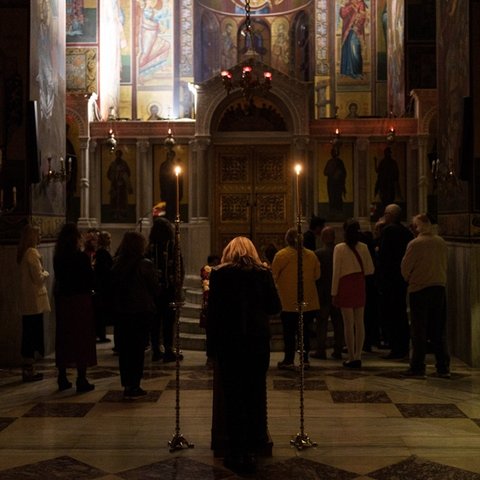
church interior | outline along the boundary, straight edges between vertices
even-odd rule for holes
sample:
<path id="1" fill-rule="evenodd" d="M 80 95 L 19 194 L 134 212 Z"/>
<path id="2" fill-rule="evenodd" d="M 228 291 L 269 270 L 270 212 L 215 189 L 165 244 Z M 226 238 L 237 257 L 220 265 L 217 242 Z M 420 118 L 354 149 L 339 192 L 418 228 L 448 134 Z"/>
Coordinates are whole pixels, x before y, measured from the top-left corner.
<path id="1" fill-rule="evenodd" d="M 335 360 L 315 360 L 304 378 L 305 400 L 300 416 L 298 373 L 276 369 L 281 349 L 278 320 L 272 324 L 272 358 L 268 378 L 268 424 L 274 450 L 260 460 L 255 479 L 290 478 L 389 479 L 397 478 L 480 479 L 480 245 L 480 67 L 475 55 L 480 45 L 480 0 L 0 0 L 0 321 L 0 478 L 144 479 L 216 479 L 239 478 L 224 467 L 211 441 L 213 372 L 205 365 L 205 334 L 198 326 L 201 269 L 210 254 L 219 254 L 234 236 L 249 236 L 263 259 L 268 246 L 284 247 L 285 232 L 301 217 L 304 232 L 312 215 L 322 216 L 341 240 L 344 220 L 355 217 L 364 231 L 372 231 L 387 204 L 398 203 L 406 226 L 417 213 L 427 212 L 438 221 L 438 232 L 448 243 L 448 344 L 453 359 L 451 380 L 432 376 L 433 357 L 428 356 L 429 374 L 426 380 L 402 379 L 398 372 L 408 364 L 382 360 L 378 350 L 365 354 L 362 371 L 347 371 Z M 21 383 L 21 318 L 18 308 L 19 273 L 15 258 L 21 229 L 28 223 L 41 227 L 42 241 L 39 247 L 46 270 L 52 272 L 56 236 L 64 222 L 75 222 L 82 232 L 92 228 L 111 233 L 113 253 L 127 230 L 147 235 L 159 210 L 172 222 L 179 218 L 180 242 L 185 271 L 185 305 L 181 315 L 180 417 L 182 432 L 195 446 L 171 453 L 167 446 L 175 428 L 176 399 L 175 366 L 145 361 L 144 383 L 149 395 L 132 403 L 122 400 L 117 360 L 109 345 L 97 345 L 98 365 L 90 372 L 97 389 L 81 395 L 55 390 L 55 311 L 44 315 L 45 357 L 37 362 L 45 380 L 31 384 Z M 303 422 L 316 447 L 299 450 L 289 444 Z M 382 182 L 382 165 L 393 164 L 396 174 L 392 189 Z M 342 165 L 342 181 L 335 184 L 330 168 L 333 159 Z M 47 282 L 53 303 L 54 275 Z"/>

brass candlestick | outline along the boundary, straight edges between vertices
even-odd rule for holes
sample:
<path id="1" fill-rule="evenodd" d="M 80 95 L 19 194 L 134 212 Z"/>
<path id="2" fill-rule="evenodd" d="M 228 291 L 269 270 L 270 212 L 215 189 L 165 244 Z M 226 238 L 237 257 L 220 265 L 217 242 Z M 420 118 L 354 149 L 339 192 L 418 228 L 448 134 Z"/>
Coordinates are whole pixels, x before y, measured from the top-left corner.
<path id="1" fill-rule="evenodd" d="M 298 348 L 300 355 L 300 366 L 299 370 L 300 376 L 300 430 L 290 444 L 300 450 L 311 447 L 317 446 L 317 443 L 313 442 L 305 432 L 304 425 L 304 413 L 305 365 L 304 357 L 305 353 L 304 346 L 304 313 L 306 304 L 304 297 L 303 264 L 303 241 L 302 228 L 301 205 L 299 179 L 302 168 L 300 164 L 295 165 L 296 179 L 295 195 L 297 216 L 297 300 L 298 322 Z"/>
<path id="2" fill-rule="evenodd" d="M 176 184 L 176 208 L 175 231 L 174 251 L 175 277 L 175 294 L 174 301 L 170 305 L 175 313 L 175 353 L 176 357 L 175 372 L 175 389 L 176 393 L 175 410 L 175 432 L 172 438 L 168 443 L 170 452 L 186 448 L 194 448 L 194 444 L 190 443 L 181 433 L 180 428 L 181 407 L 180 402 L 180 312 L 183 304 L 182 297 L 182 265 L 180 243 L 180 222 L 179 199 L 179 176 L 181 172 L 181 167 L 175 166 Z"/>

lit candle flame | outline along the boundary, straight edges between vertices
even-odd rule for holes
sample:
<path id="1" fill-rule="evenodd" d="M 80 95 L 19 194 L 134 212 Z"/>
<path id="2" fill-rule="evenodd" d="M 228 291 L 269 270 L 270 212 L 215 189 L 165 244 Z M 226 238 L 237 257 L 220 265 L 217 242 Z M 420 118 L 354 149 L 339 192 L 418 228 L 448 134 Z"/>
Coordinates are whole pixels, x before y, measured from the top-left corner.
<path id="1" fill-rule="evenodd" d="M 336 127 L 335 134 L 336 135 L 338 136 L 339 134 L 339 129 L 337 128 Z"/>
<path id="2" fill-rule="evenodd" d="M 178 177 L 180 175 L 181 171 L 181 167 L 177 165 L 176 167 L 175 165 L 174 171 L 176 176 Z"/>
<path id="3" fill-rule="evenodd" d="M 294 168 L 297 175 L 301 175 L 300 174 L 302 170 L 302 165 L 300 164 L 296 164 Z"/>

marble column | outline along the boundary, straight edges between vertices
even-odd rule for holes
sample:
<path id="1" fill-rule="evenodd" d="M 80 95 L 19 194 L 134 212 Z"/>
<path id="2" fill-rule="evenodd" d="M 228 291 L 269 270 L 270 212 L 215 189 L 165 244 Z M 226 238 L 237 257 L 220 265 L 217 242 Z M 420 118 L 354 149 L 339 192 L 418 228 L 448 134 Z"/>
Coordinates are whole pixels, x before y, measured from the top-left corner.
<path id="1" fill-rule="evenodd" d="M 368 151 L 370 141 L 366 138 L 358 138 L 355 143 L 354 158 L 354 217 L 358 219 L 362 228 L 370 223 L 370 205 L 371 201 L 369 193 L 371 189 L 369 170 Z"/>
<path id="2" fill-rule="evenodd" d="M 96 142 L 92 140 L 92 141 L 87 137 L 79 137 L 80 151 L 80 176 L 79 180 L 80 188 L 80 216 L 77 223 L 80 229 L 85 229 L 96 225 L 96 219 L 90 217 L 90 157 L 94 155 L 96 146 Z"/>
<path id="3" fill-rule="evenodd" d="M 209 175 L 207 150 L 210 143 L 210 137 L 197 137 L 190 143 L 192 154 L 189 174 L 189 183 L 191 186 L 189 194 L 190 217 L 190 221 L 196 223 L 203 223 L 208 221 L 210 215 L 209 208 Z"/>
<path id="4" fill-rule="evenodd" d="M 418 189 L 418 193 L 417 208 L 418 212 L 427 212 L 428 207 L 427 202 L 428 197 L 429 181 L 428 156 L 428 135 L 418 135 L 417 140 L 417 167 Z"/>
<path id="5" fill-rule="evenodd" d="M 136 214 L 140 231 L 145 229 L 148 230 L 151 226 L 151 213 L 154 201 L 153 196 L 153 187 L 152 178 L 153 170 L 149 155 L 150 149 L 150 144 L 147 138 L 138 138 L 136 144 L 137 152 L 136 199 L 137 197 Z"/>

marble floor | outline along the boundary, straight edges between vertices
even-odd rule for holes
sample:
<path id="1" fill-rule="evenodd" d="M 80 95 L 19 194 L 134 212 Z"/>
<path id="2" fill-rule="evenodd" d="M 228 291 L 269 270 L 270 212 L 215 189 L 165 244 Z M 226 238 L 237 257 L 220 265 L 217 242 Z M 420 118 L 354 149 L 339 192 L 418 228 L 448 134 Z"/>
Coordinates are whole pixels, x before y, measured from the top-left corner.
<path id="1" fill-rule="evenodd" d="M 289 445 L 300 429 L 298 373 L 276 369 L 280 354 L 273 354 L 268 380 L 269 428 L 274 444 L 272 457 L 260 459 L 258 472 L 253 478 L 265 480 L 361 479 L 425 479 L 440 480 L 480 479 L 480 369 L 472 369 L 457 360 L 453 362 L 451 380 L 434 377 L 433 359 L 429 359 L 427 380 L 404 379 L 398 374 L 408 366 L 405 362 L 381 360 L 381 351 L 365 354 L 363 370 L 346 372 L 336 360 L 312 360 L 312 367 L 305 374 L 305 432 L 318 446 L 300 451 Z M 44 373 L 44 381 L 28 384 L 21 383 L 20 369 L 0 369 L 0 480 L 21 479 L 35 480 L 68 479 L 131 480 L 138 479 L 187 480 L 240 478 L 223 467 L 221 459 L 213 456 L 210 446 L 212 371 L 206 368 L 204 353 L 187 351 L 181 366 L 181 432 L 195 447 L 170 453 L 167 445 L 175 430 L 175 366 L 151 361 L 147 351 L 143 386 L 150 394 L 136 401 L 123 400 L 116 359 L 107 344 L 98 346 L 98 366 L 89 372 L 89 377 L 96 385 L 95 391 L 76 395 L 74 389 L 58 393 L 53 357 L 39 362 L 39 370 Z"/>

